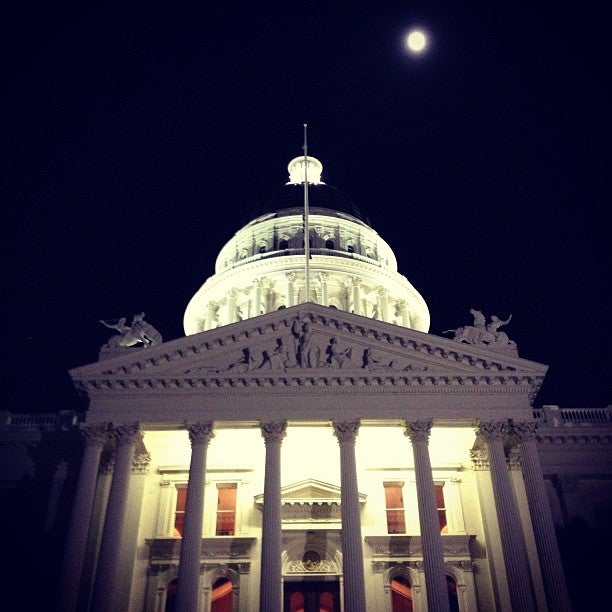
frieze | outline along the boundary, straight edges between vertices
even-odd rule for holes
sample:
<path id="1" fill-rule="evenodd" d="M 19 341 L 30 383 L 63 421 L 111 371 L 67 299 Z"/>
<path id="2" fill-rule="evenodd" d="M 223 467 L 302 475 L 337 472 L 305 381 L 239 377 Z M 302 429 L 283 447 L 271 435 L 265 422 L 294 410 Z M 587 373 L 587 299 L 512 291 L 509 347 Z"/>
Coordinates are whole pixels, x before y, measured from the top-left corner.
<path id="1" fill-rule="evenodd" d="M 364 538 L 366 542 L 371 548 L 373 557 L 400 557 L 416 559 L 421 559 L 423 555 L 422 540 L 420 535 L 385 535 L 383 536 L 367 536 Z M 470 547 L 471 543 L 477 536 L 462 534 L 441 535 L 444 555 L 445 559 L 456 558 L 471 558 Z"/>
<path id="2" fill-rule="evenodd" d="M 543 432 L 541 428 L 538 432 L 538 449 L 545 451 L 549 447 L 553 447 L 564 446 L 564 450 L 577 450 L 584 451 L 587 445 L 589 452 L 597 451 L 597 445 L 601 445 L 605 446 L 612 443 L 612 434 L 584 433 L 552 433 L 550 434 Z M 609 449 L 601 449 L 606 451 Z"/>
<path id="3" fill-rule="evenodd" d="M 244 563 L 201 563 L 200 568 L 200 574 L 202 575 L 208 572 L 218 570 L 223 570 L 228 569 L 237 574 L 250 574 L 250 565 L 249 561 Z"/>
<path id="4" fill-rule="evenodd" d="M 150 563 L 147 569 L 147 576 L 153 576 L 158 575 L 166 572 L 170 570 L 178 570 L 178 563 Z"/>
<path id="5" fill-rule="evenodd" d="M 316 562 L 312 562 L 301 560 L 290 562 L 287 567 L 287 573 L 292 574 L 302 574 L 306 573 L 313 574 L 335 574 L 338 569 L 336 565 L 333 561 L 325 559 L 321 559 Z"/>
<path id="6" fill-rule="evenodd" d="M 400 571 L 403 569 L 412 569 L 418 572 L 424 571 L 424 566 L 422 561 L 407 561 L 398 563 L 397 561 L 372 561 L 371 566 L 374 573 L 382 573 L 391 570 Z"/>
<path id="7" fill-rule="evenodd" d="M 201 553 L 201 557 L 210 559 L 221 558 L 249 558 L 251 548 L 255 545 L 256 538 L 242 537 L 219 537 L 217 538 L 202 538 Z M 149 556 L 152 561 L 157 560 L 161 560 L 178 559 L 180 555 L 181 538 L 157 538 L 155 539 L 147 539 L 146 542 L 150 547 L 150 551 Z"/>

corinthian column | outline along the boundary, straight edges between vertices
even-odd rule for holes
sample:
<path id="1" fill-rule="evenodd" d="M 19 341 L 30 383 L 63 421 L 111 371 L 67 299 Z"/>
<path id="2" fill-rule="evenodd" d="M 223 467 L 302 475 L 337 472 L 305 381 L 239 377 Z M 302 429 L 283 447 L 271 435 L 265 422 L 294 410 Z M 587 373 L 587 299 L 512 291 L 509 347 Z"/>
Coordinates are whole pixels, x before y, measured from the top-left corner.
<path id="1" fill-rule="evenodd" d="M 108 438 L 108 424 L 82 426 L 81 432 L 85 439 L 85 447 L 67 536 L 61 573 L 59 609 L 66 612 L 72 612 L 76 607 L 85 555 L 86 546 L 94 500 L 101 455 L 104 444 Z"/>
<path id="2" fill-rule="evenodd" d="M 136 445 L 143 437 L 137 425 L 116 426 L 114 433 L 116 444 L 116 450 L 113 475 L 112 479 L 97 565 L 92 598 L 92 610 L 99 612 L 114 612 L 118 609 L 114 601 L 117 594 L 119 578 L 119 563 L 121 539 L 123 534 L 124 523 L 127 507 L 129 483 Z"/>
<path id="3" fill-rule="evenodd" d="M 504 451 L 504 439 L 509 426 L 504 422 L 487 422 L 480 424 L 477 430 L 477 434 L 486 444 L 489 460 L 493 493 L 498 520 L 504 561 L 505 566 L 512 609 L 524 612 L 535 610 L 527 555 L 519 513 L 508 473 Z"/>
<path id="4" fill-rule="evenodd" d="M 442 545 L 433 477 L 428 447 L 429 438 L 432 425 L 432 421 L 406 422 L 405 435 L 410 439 L 413 449 L 419 518 L 420 526 L 428 610 L 438 612 L 446 612 L 450 611 Z"/>
<path id="5" fill-rule="evenodd" d="M 355 443 L 360 425 L 358 420 L 353 422 L 333 422 L 334 433 L 338 440 L 340 450 L 342 539 L 344 608 L 352 612 L 366 612 L 362 541 L 360 522 L 360 512 L 355 450 Z"/>
<path id="6" fill-rule="evenodd" d="M 281 445 L 286 433 L 286 422 L 268 422 L 260 425 L 266 449 L 262 539 L 260 589 L 260 612 L 277 612 L 283 609 L 282 584 L 282 567 L 281 563 L 282 547 L 281 494 Z"/>
<path id="7" fill-rule="evenodd" d="M 520 452 L 521 466 L 534 534 L 548 605 L 551 610 L 562 612 L 570 610 L 570 604 L 549 501 L 544 482 L 542 470 L 536 446 L 537 425 L 533 422 L 514 423 L 514 430 L 520 442 Z"/>
<path id="8" fill-rule="evenodd" d="M 178 588 L 176 604 L 176 612 L 196 612 L 198 608 L 199 594 L 200 565 L 203 527 L 204 495 L 207 447 L 214 436 L 212 422 L 192 424 L 188 427 L 189 437 L 192 447 L 183 531 L 181 544 L 178 574 Z"/>

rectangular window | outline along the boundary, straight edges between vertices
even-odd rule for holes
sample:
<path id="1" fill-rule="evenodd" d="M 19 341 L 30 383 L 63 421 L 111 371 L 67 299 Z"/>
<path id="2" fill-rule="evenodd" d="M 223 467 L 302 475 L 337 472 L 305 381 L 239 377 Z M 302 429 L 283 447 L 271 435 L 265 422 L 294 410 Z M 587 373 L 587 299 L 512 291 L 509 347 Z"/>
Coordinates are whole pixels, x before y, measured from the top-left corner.
<path id="1" fill-rule="evenodd" d="M 383 482 L 385 495 L 386 511 L 387 529 L 389 534 L 401 534 L 406 533 L 403 494 L 403 482 Z"/>
<path id="2" fill-rule="evenodd" d="M 447 519 L 443 488 L 445 483 L 436 483 L 435 486 L 436 502 L 440 529 L 440 533 L 448 533 Z"/>
<path id="3" fill-rule="evenodd" d="M 237 483 L 226 483 L 222 484 L 217 484 L 218 494 L 216 522 L 216 535 L 221 536 L 231 536 L 235 535 L 237 488 Z"/>
<path id="4" fill-rule="evenodd" d="M 178 484 L 176 486 L 177 494 L 175 510 L 173 536 L 178 537 L 182 537 L 183 533 L 187 492 L 187 484 Z"/>

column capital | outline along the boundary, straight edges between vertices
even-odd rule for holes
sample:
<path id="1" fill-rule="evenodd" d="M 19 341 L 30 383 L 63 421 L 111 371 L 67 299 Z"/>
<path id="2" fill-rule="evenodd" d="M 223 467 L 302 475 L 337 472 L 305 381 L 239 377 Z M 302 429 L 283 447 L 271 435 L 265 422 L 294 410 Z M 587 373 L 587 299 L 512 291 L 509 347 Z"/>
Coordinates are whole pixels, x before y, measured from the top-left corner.
<path id="1" fill-rule="evenodd" d="M 274 422 L 260 423 L 260 429 L 266 445 L 269 443 L 277 443 L 282 441 L 286 435 L 287 421 L 283 421 L 281 422 Z"/>
<path id="2" fill-rule="evenodd" d="M 85 441 L 85 446 L 103 446 L 109 437 L 109 423 L 101 423 L 103 424 L 89 425 L 83 425 L 80 427 L 80 431 Z"/>
<path id="3" fill-rule="evenodd" d="M 113 434 L 118 445 L 135 445 L 138 441 L 142 439 L 142 433 L 139 429 L 139 423 L 135 423 L 133 424 L 126 424 L 118 425 L 113 428 Z"/>
<path id="4" fill-rule="evenodd" d="M 362 279 L 360 277 L 354 276 L 350 278 L 351 284 L 356 287 L 357 287 L 362 283 Z"/>
<path id="5" fill-rule="evenodd" d="M 409 437 L 411 443 L 422 442 L 428 443 L 432 425 L 432 419 L 427 421 L 416 421 L 412 422 L 406 421 L 406 427 L 404 431 L 405 436 Z"/>
<path id="6" fill-rule="evenodd" d="M 354 442 L 358 434 L 359 429 L 360 425 L 360 421 L 356 421 L 338 422 L 334 421 L 333 424 L 334 430 L 334 434 L 338 439 L 339 442 L 347 442 L 351 441 Z"/>
<path id="7" fill-rule="evenodd" d="M 538 427 L 536 422 L 530 422 L 526 421 L 524 422 L 513 422 L 513 429 L 518 439 L 521 443 L 531 441 L 535 441 L 537 438 Z"/>
<path id="8" fill-rule="evenodd" d="M 204 422 L 202 423 L 194 423 L 188 425 L 189 438 L 192 446 L 195 444 L 203 444 L 207 447 L 214 435 L 213 424 L 212 422 Z"/>
<path id="9" fill-rule="evenodd" d="M 285 275 L 289 282 L 295 282 L 295 281 L 297 277 L 297 273 L 295 272 L 286 272 L 286 274 Z"/>
<path id="10" fill-rule="evenodd" d="M 486 471 L 490 469 L 490 465 L 488 451 L 486 448 L 479 448 L 475 449 L 470 449 L 470 457 L 473 464 L 473 469 L 476 471 Z"/>
<path id="11" fill-rule="evenodd" d="M 503 441 L 508 431 L 508 423 L 505 421 L 490 421 L 486 422 L 480 422 L 476 430 L 477 435 L 484 439 L 486 442 Z"/>

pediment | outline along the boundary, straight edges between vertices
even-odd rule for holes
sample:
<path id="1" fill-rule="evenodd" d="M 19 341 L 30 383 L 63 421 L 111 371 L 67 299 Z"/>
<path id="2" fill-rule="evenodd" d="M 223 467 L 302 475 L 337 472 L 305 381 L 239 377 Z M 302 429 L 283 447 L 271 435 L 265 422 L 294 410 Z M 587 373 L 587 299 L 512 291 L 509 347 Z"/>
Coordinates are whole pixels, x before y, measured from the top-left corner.
<path id="1" fill-rule="evenodd" d="M 535 380 L 542 379 L 547 369 L 544 365 L 479 347 L 469 345 L 315 304 L 303 304 L 147 348 L 127 348 L 118 356 L 71 370 L 72 381 L 87 392 L 113 388 L 152 388 L 205 387 L 217 385 L 259 385 L 258 381 L 299 380 L 347 380 L 354 384 L 376 384 L 382 380 L 405 381 L 422 381 L 426 384 L 471 384 L 469 380 L 531 376 Z"/>
<path id="2" fill-rule="evenodd" d="M 296 482 L 281 488 L 281 504 L 284 506 L 320 506 L 324 505 L 331 506 L 340 506 L 341 502 L 341 490 L 340 486 L 313 479 L 307 479 L 302 481 Z M 262 507 L 264 502 L 263 492 L 255 497 L 255 504 Z M 359 493 L 360 504 L 364 504 L 367 498 L 365 494 Z"/>
<path id="3" fill-rule="evenodd" d="M 340 505 L 341 491 L 339 486 L 313 479 L 308 479 L 285 486 L 281 488 L 281 503 L 284 505 L 294 505 L 333 504 Z M 255 497 L 255 502 L 259 505 L 263 504 L 263 494 L 260 494 Z"/>

